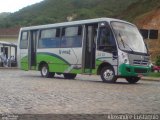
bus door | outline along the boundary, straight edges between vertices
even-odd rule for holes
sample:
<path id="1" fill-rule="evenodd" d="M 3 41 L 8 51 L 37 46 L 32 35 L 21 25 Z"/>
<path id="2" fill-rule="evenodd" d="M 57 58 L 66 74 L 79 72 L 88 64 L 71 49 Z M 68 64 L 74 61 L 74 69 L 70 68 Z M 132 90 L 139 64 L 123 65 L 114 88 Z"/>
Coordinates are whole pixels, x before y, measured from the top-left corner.
<path id="1" fill-rule="evenodd" d="M 96 63 L 96 39 L 97 34 L 96 29 L 97 31 L 98 24 L 86 24 L 84 27 L 84 35 L 83 46 L 82 61 L 82 73 L 90 74 L 92 73 L 92 69 L 95 69 Z"/>
<path id="2" fill-rule="evenodd" d="M 30 32 L 29 47 L 29 52 L 28 50 L 29 56 L 29 69 L 36 69 L 36 45 L 38 37 L 38 30 L 31 30 Z"/>
<path id="3" fill-rule="evenodd" d="M 118 64 L 118 53 L 115 40 L 111 29 L 109 25 L 105 22 L 101 23 L 99 23 L 99 30 L 97 42 L 97 59 L 99 59 L 101 61 L 106 62 L 113 66 L 114 69 L 117 70 L 119 68 L 117 68 Z M 114 74 L 117 74 L 117 71 L 114 72 L 116 73 Z"/>

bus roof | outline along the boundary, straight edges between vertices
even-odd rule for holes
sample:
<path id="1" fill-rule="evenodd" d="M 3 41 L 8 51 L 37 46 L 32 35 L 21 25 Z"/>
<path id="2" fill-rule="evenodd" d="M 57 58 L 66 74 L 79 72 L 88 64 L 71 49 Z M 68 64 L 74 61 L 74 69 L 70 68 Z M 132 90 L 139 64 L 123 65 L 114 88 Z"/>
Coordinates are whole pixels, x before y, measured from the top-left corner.
<path id="1" fill-rule="evenodd" d="M 117 21 L 126 23 L 131 24 L 131 23 L 121 20 L 112 18 L 97 18 L 95 19 L 90 19 L 84 20 L 74 21 L 66 22 L 58 23 L 50 24 L 42 25 L 34 26 L 24 27 L 20 29 L 23 30 L 31 30 L 42 29 L 55 27 L 68 26 L 82 24 L 92 23 L 101 22 L 108 21 L 106 22 Z"/>

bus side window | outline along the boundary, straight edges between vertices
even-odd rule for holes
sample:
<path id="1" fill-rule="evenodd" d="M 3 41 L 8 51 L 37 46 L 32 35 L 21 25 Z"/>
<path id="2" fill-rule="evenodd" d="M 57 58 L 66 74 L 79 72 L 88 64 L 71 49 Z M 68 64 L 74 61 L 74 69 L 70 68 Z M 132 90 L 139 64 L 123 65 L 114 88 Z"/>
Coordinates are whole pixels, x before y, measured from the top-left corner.
<path id="1" fill-rule="evenodd" d="M 112 34 L 111 30 L 108 26 L 106 27 L 100 27 L 99 32 L 98 43 L 97 47 L 99 47 L 97 49 L 101 51 L 110 52 L 114 50 L 112 49 L 115 49 L 116 44 L 114 38 L 113 34 Z"/>
<path id="2" fill-rule="evenodd" d="M 61 46 L 62 48 L 75 47 L 81 47 L 82 45 L 82 26 L 74 26 L 70 27 L 67 27 L 62 29 L 62 35 Z"/>
<path id="3" fill-rule="evenodd" d="M 38 47 L 41 48 L 55 48 L 60 47 L 60 29 L 58 28 L 50 28 L 52 29 L 47 29 L 41 30 L 40 34 L 40 38 L 38 43 Z"/>
<path id="4" fill-rule="evenodd" d="M 27 31 L 23 31 L 21 34 L 20 43 L 20 48 L 23 49 L 27 49 L 28 47 L 28 32 Z"/>

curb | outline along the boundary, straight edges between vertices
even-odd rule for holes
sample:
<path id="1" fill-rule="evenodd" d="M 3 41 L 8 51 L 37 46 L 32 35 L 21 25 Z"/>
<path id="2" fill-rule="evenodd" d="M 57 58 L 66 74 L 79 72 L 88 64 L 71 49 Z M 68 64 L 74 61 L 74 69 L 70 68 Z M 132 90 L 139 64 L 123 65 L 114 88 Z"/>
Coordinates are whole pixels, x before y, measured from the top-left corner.
<path id="1" fill-rule="evenodd" d="M 154 78 L 146 77 L 142 77 L 141 80 L 150 81 L 160 82 L 160 78 Z"/>

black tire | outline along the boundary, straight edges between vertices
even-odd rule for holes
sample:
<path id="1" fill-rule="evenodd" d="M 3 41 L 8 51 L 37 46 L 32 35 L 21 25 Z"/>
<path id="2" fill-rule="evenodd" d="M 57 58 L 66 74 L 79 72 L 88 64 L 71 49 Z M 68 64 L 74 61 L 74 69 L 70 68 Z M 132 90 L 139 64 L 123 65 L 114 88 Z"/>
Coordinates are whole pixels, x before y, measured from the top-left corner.
<path id="1" fill-rule="evenodd" d="M 134 84 L 136 83 L 142 78 L 138 77 L 128 77 L 125 79 L 129 82 L 127 83 Z"/>
<path id="2" fill-rule="evenodd" d="M 65 79 L 76 79 L 74 78 L 78 75 L 77 74 L 69 73 L 65 73 L 63 74 Z"/>
<path id="3" fill-rule="evenodd" d="M 47 64 L 43 64 L 41 67 L 40 72 L 41 72 L 41 76 L 45 78 L 53 78 L 55 74 L 54 72 L 49 72 L 49 68 Z"/>
<path id="4" fill-rule="evenodd" d="M 106 83 L 115 83 L 117 79 L 115 75 L 115 71 L 114 71 L 113 67 L 109 66 L 107 66 L 102 69 L 100 74 L 101 76 L 102 81 Z"/>

